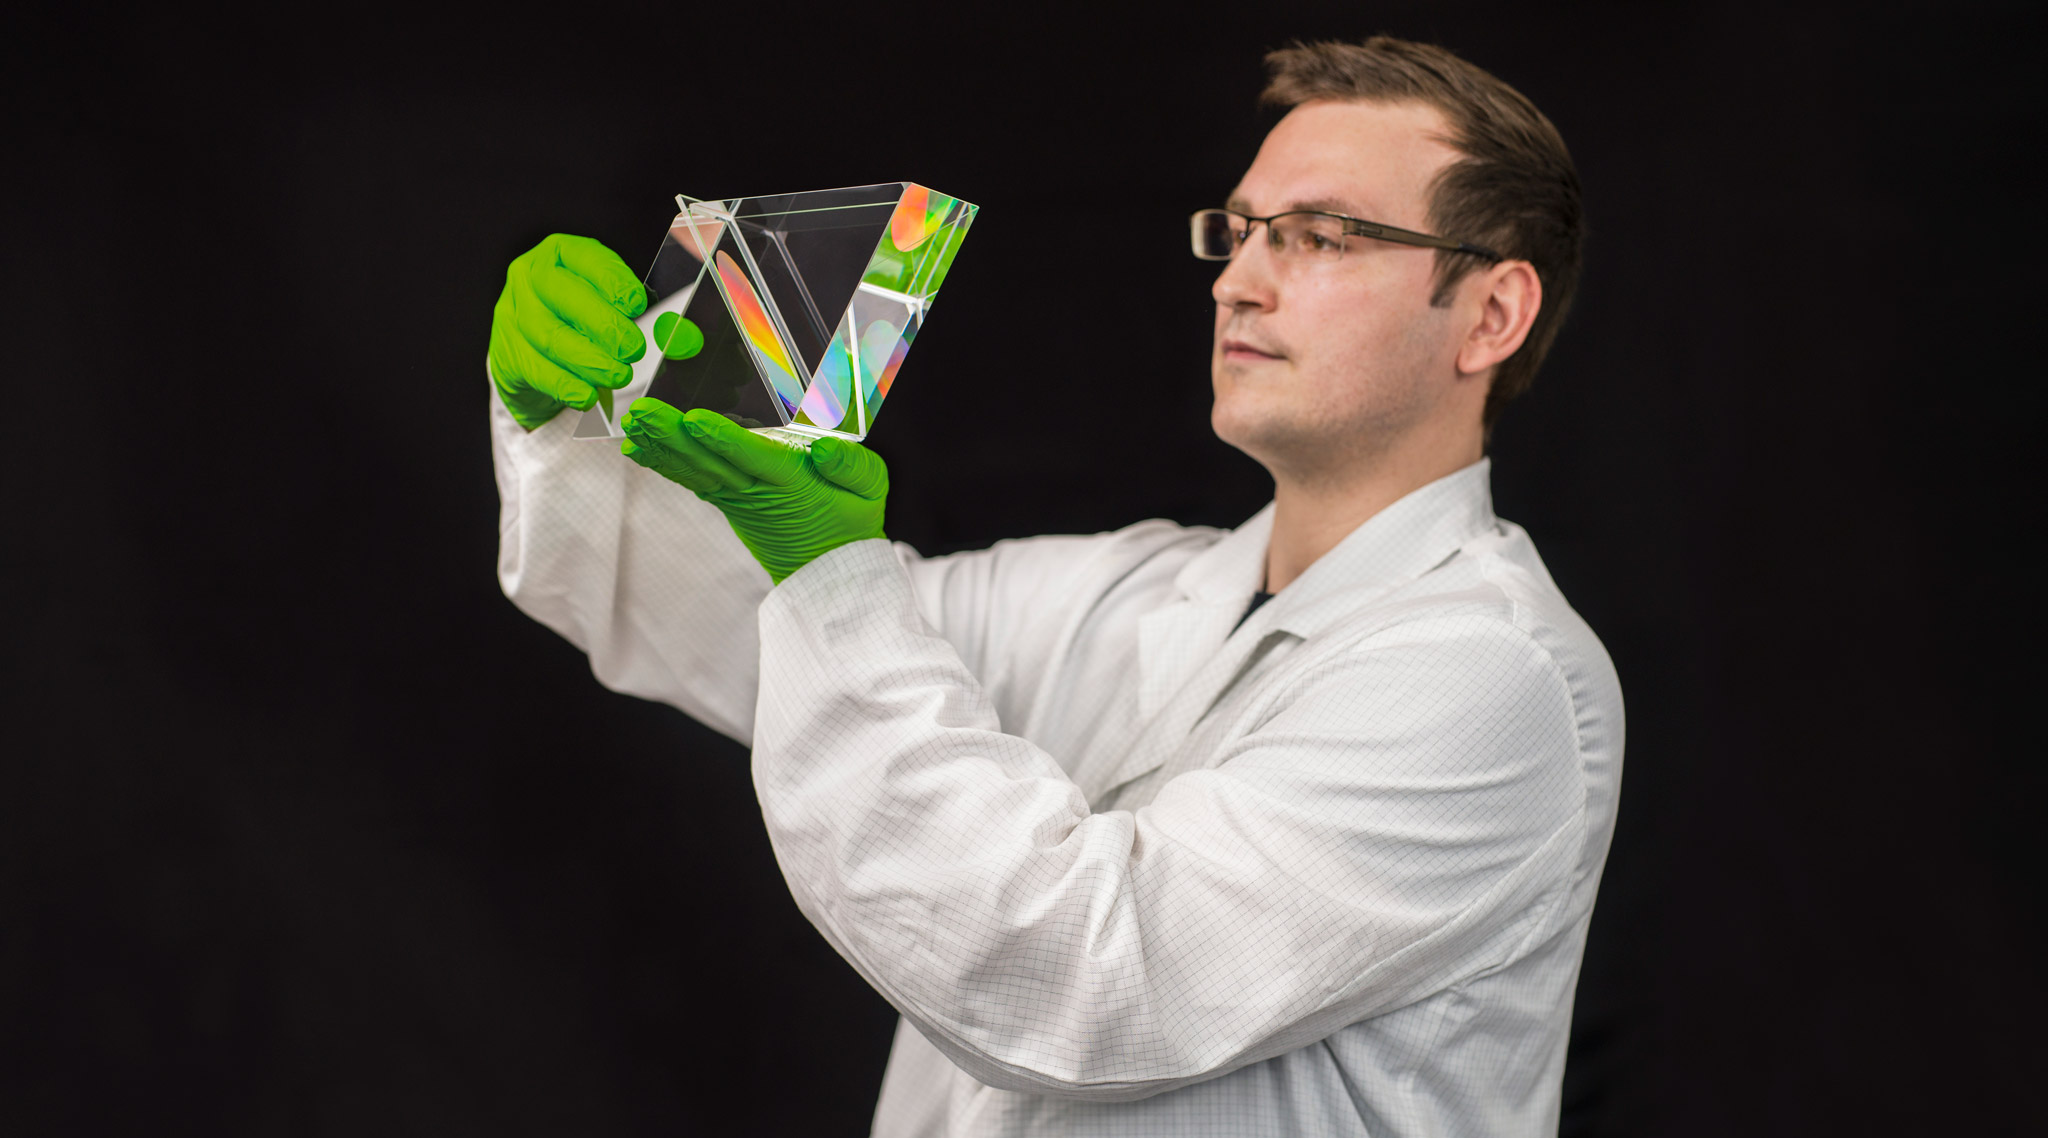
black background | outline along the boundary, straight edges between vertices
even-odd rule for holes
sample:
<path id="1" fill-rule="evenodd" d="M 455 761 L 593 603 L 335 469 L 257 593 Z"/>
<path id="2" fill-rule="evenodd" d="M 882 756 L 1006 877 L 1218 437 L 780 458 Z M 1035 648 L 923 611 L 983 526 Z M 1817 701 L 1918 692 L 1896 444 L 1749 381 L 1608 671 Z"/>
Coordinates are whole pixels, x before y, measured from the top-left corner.
<path id="1" fill-rule="evenodd" d="M 672 711 L 601 690 L 575 653 L 498 594 L 483 352 L 504 264 L 551 230 L 594 235 L 639 264 L 657 244 L 677 191 L 716 196 L 914 178 L 984 209 L 872 443 L 892 464 L 891 534 L 935 554 L 1025 533 L 1093 531 L 1152 516 L 1231 526 L 1270 493 L 1263 472 L 1207 433 L 1208 267 L 1186 257 L 1183 215 L 1225 197 L 1272 119 L 1255 108 L 1262 50 L 1292 38 L 1392 33 L 1444 43 L 1517 85 L 1557 122 L 1581 166 L 1592 227 L 1584 292 L 1541 379 L 1494 440 L 1497 507 L 1527 528 L 1620 667 L 1631 720 L 1623 808 L 1585 966 L 1567 1086 L 1566 1134 L 1989 1133 L 2023 1128 L 2023 1089 L 2047 1070 L 2035 853 L 2042 745 L 2019 721 L 2038 689 L 2029 484 L 2039 399 L 2039 193 L 2021 171 L 2040 134 L 2039 7 L 1423 4 L 979 10 L 850 2 L 836 9 L 574 6 L 431 21 L 420 10 L 280 12 L 267 23 L 175 13 L 18 17 L 6 35 L 7 221 L 6 739 L 0 786 L 0 1134 L 864 1134 L 894 1015 L 800 918 L 772 864 L 740 748 Z"/>

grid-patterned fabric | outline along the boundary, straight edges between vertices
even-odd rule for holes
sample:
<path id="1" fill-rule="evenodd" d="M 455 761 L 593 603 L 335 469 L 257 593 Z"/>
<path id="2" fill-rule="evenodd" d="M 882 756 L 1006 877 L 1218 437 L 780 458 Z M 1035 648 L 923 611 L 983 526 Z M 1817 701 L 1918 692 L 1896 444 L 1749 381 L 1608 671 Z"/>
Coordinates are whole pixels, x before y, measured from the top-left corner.
<path id="1" fill-rule="evenodd" d="M 714 510 L 554 423 L 528 436 L 494 410 L 503 516 L 500 576 L 514 602 L 585 649 L 608 686 L 668 701 L 752 745 L 763 814 L 794 897 L 833 945 L 903 1013 L 875 1121 L 877 1135 L 1522 1135 L 1554 1132 L 1573 984 L 1612 823 L 1622 747 L 1621 694 L 1603 649 L 1558 593 L 1524 532 L 1492 516 L 1484 462 L 1423 488 L 1376 516 L 1238 626 L 1260 578 L 1271 508 L 1232 533 L 1148 521 L 1106 536 L 1037 538 L 938 560 L 875 541 L 836 549 L 772 590 Z"/>

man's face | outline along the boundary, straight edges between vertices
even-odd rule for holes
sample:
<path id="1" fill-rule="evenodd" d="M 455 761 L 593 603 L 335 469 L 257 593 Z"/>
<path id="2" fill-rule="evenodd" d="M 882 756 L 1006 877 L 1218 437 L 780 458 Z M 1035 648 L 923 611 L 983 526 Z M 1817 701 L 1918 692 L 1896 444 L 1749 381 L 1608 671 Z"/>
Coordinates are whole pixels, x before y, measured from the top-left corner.
<path id="1" fill-rule="evenodd" d="M 1431 250 L 1348 236 L 1341 260 L 1295 264 L 1281 260 L 1268 246 L 1266 226 L 1260 224 L 1211 289 L 1217 304 L 1212 363 L 1216 434 L 1282 475 L 1317 478 L 1345 468 L 1361 454 L 1379 453 L 1435 410 L 1455 371 L 1459 338 L 1455 310 L 1430 307 L 1435 256 Z M 1439 138 L 1449 133 L 1439 111 L 1420 104 L 1311 102 L 1293 109 L 1270 133 L 1228 204 L 1239 212 L 1260 217 L 1296 209 L 1323 210 L 1425 232 L 1431 179 L 1458 154 Z"/>

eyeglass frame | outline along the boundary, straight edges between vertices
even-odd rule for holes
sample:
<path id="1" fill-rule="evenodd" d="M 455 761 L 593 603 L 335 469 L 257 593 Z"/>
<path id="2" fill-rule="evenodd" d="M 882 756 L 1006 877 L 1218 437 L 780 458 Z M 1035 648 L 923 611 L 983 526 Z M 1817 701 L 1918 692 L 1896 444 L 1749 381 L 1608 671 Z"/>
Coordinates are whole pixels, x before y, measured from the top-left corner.
<path id="1" fill-rule="evenodd" d="M 1266 223 L 1271 234 L 1271 221 L 1294 215 L 1310 215 L 1330 217 L 1346 223 L 1343 233 L 1396 243 L 1475 255 L 1494 262 L 1504 261 L 1509 258 L 1484 246 L 1431 235 L 1322 210 L 1292 210 L 1265 217 L 1256 217 L 1226 208 L 1211 208 L 1194 211 L 1189 217 L 1191 242 L 1196 258 L 1207 261 L 1230 261 L 1236 254 L 1217 256 L 1202 251 L 1198 234 L 1201 217 L 1205 214 L 1220 213 L 1245 220 L 1237 248 L 1249 242 L 1251 223 Z"/>

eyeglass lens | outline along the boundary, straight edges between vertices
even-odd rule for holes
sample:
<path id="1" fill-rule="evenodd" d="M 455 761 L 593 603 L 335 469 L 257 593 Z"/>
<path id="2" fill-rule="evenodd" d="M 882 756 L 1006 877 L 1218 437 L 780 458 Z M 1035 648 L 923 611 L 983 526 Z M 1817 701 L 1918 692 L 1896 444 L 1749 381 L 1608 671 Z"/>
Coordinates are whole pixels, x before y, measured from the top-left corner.
<path id="1" fill-rule="evenodd" d="M 1289 259 L 1334 259 L 1342 255 L 1344 244 L 1343 222 L 1337 218 L 1308 213 L 1282 215 L 1268 222 L 1251 223 L 1248 228 L 1264 227 L 1271 252 Z M 1223 210 L 1205 210 L 1195 215 L 1194 224 L 1198 250 L 1206 257 L 1222 259 L 1232 256 L 1243 241 L 1249 239 L 1246 219 Z"/>

